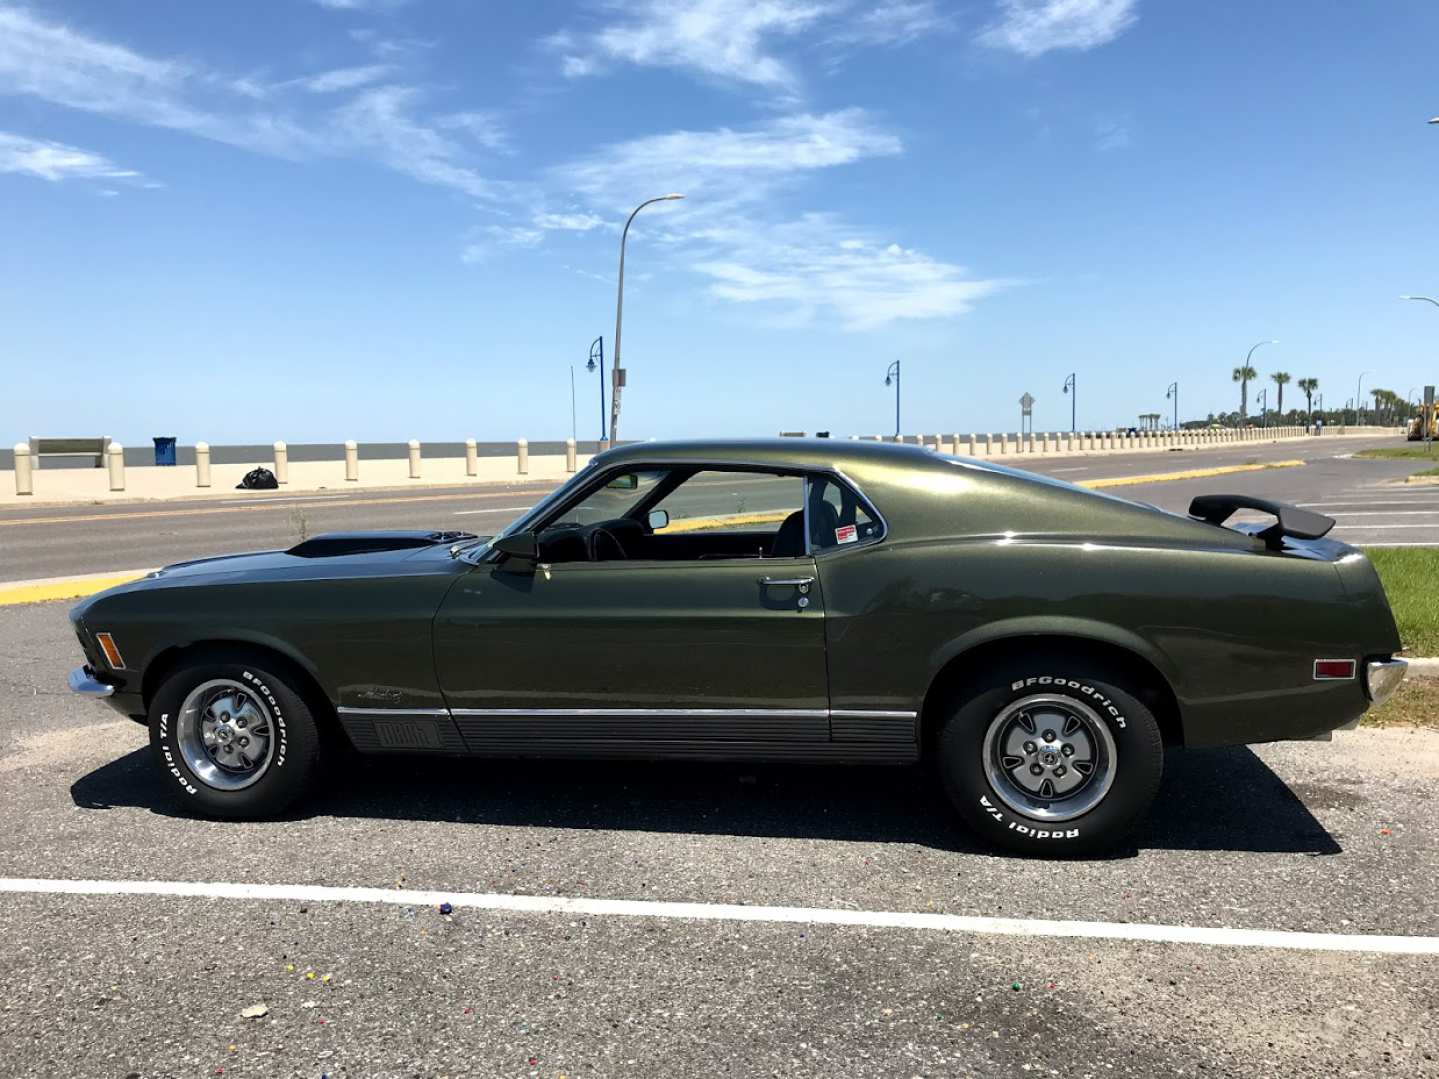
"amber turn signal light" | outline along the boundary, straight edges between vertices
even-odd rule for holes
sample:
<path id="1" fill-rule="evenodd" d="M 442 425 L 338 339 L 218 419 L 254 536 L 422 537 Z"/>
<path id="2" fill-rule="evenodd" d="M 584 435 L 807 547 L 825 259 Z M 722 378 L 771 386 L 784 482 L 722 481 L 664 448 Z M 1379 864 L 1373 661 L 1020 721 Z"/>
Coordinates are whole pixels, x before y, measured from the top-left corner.
<path id="1" fill-rule="evenodd" d="M 105 656 L 108 663 L 114 669 L 124 669 L 124 663 L 120 652 L 111 635 L 106 632 L 96 633 L 96 641 Z"/>

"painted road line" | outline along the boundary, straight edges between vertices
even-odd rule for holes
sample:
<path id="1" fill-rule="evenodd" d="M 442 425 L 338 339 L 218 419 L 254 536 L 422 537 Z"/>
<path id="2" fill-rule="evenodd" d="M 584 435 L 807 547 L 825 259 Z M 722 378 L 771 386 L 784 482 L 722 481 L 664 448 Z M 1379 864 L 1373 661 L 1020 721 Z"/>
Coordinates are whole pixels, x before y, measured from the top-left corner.
<path id="1" fill-rule="evenodd" d="M 1359 541 L 1356 545 L 1363 548 L 1422 548 L 1439 547 L 1439 540 L 1429 542 L 1415 541 L 1411 542 L 1395 541 L 1389 542 L 1379 541 L 1375 542 L 1365 541 Z"/>
<path id="2" fill-rule="evenodd" d="M 1092 489 L 1119 486 L 1126 486 L 1194 479 L 1224 475 L 1305 466 L 1305 461 L 1295 459 L 1282 461 L 1193 469 L 1173 472 L 1142 475 L 1109 477 L 1078 481 L 1078 486 Z"/>
<path id="3" fill-rule="evenodd" d="M 499 912 L 652 918 L 692 921 L 811 924 L 851 927 L 909 929 L 952 933 L 1040 938 L 1059 938 L 1377 954 L 1439 955 L 1439 937 L 1353 934 L 1153 924 L 952 915 L 932 913 L 589 898 L 386 888 L 208 882 L 0 878 L 0 892 L 15 894 L 163 897 L 227 900 L 381 904 L 432 907 L 446 902 L 455 907 Z"/>
<path id="4" fill-rule="evenodd" d="M 153 571 L 153 569 L 122 570 L 99 575 L 87 575 L 4 582 L 0 582 L 0 606 L 81 598 L 112 587 L 138 579 Z"/>
<path id="5" fill-rule="evenodd" d="M 1413 511 L 1409 510 L 1389 511 L 1347 511 L 1335 512 L 1328 515 L 1335 518 L 1360 517 L 1394 517 L 1417 516 L 1432 516 L 1439 515 L 1439 509 L 1433 510 L 1423 510 Z"/>
<path id="6" fill-rule="evenodd" d="M 268 499 L 242 505 L 217 505 L 212 507 L 171 510 L 21 518 L 0 518 L 0 527 L 119 520 L 133 520 L 144 521 L 153 519 L 261 511 L 268 509 L 291 509 L 289 504 L 281 504 L 279 499 Z M 324 503 L 325 508 L 344 506 L 365 506 L 459 500 L 468 497 L 482 498 L 488 496 L 479 491 L 470 494 L 462 490 L 444 494 L 374 498 L 352 498 L 347 501 L 333 501 Z M 487 497 L 505 494 L 496 491 Z"/>
<path id="7" fill-rule="evenodd" d="M 472 515 L 479 515 L 491 513 L 510 513 L 521 512 L 530 509 L 533 504 L 505 507 L 494 507 L 477 510 L 455 511 L 453 515 L 459 516 Z"/>

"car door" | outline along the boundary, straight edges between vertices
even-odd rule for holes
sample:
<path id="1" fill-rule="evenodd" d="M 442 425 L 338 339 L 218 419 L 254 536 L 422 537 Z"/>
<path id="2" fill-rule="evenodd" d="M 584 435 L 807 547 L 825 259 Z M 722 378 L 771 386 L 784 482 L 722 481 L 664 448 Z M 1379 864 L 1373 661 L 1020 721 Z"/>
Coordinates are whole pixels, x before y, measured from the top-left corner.
<path id="1" fill-rule="evenodd" d="M 669 497 L 676 518 L 637 547 L 638 558 L 519 565 L 515 559 L 478 564 L 447 594 L 435 624 L 436 662 L 441 685 L 467 745 L 473 752 L 546 752 L 692 756 L 785 742 L 823 742 L 829 739 L 823 598 L 806 542 L 777 556 L 763 553 L 783 519 L 803 509 L 803 479 L 791 476 L 792 498 L 771 475 L 763 486 L 746 473 L 735 475 L 732 486 L 746 491 L 728 503 L 724 481 L 693 487 L 702 515 L 689 515 Z M 705 530 L 716 536 L 707 558 L 702 543 L 681 544 L 677 537 Z M 756 538 L 750 555 L 737 554 L 745 528 Z"/>

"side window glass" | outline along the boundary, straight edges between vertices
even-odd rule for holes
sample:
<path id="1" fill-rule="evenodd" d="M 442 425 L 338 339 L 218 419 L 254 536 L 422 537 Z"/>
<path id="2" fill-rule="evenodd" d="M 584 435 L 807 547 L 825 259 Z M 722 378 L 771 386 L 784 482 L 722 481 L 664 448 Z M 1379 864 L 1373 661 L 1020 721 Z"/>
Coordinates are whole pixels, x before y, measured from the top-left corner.
<path id="1" fill-rule="evenodd" d="M 582 526 L 623 518 L 651 494 L 654 488 L 668 473 L 663 470 L 641 470 L 617 475 L 566 511 L 548 526 L 552 528 Z"/>
<path id="2" fill-rule="evenodd" d="M 882 531 L 877 514 L 853 489 L 832 477 L 816 476 L 810 479 L 809 492 L 810 543 L 812 550 L 819 551 L 862 543 L 878 538 Z"/>
<path id="3" fill-rule="evenodd" d="M 730 533 L 755 533 L 774 534 L 788 517 L 797 514 L 796 521 L 802 517 L 803 480 L 799 477 L 747 472 L 698 471 L 652 508 L 664 511 L 669 520 L 655 530 L 656 534 L 718 530 Z M 802 541 L 802 528 L 797 537 Z"/>

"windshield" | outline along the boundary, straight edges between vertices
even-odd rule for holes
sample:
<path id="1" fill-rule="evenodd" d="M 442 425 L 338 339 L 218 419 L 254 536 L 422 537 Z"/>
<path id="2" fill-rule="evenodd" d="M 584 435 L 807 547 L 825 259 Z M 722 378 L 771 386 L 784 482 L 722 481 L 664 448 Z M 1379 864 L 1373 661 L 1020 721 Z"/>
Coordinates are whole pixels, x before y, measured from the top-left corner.
<path id="1" fill-rule="evenodd" d="M 576 488 L 588 482 L 597 460 L 593 458 L 567 482 L 555 488 L 538 502 L 491 536 L 479 540 L 464 549 L 466 558 L 477 560 L 482 558 L 501 537 L 524 530 L 533 521 L 539 519 L 551 509 L 571 496 Z"/>

